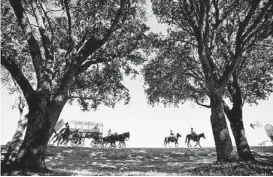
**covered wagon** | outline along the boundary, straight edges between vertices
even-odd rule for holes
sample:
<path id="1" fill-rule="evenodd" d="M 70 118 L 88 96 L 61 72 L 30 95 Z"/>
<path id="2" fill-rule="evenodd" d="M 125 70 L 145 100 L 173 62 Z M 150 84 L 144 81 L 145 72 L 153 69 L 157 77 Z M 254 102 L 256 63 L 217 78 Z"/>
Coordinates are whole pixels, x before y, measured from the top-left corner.
<path id="1" fill-rule="evenodd" d="M 103 125 L 101 122 L 89 121 L 84 121 L 72 120 L 74 121 L 70 121 L 69 123 L 71 127 L 71 131 L 78 130 L 81 134 L 81 145 L 82 147 L 85 143 L 85 139 L 92 139 L 91 144 L 91 146 L 95 147 L 99 145 L 102 136 L 103 130 Z"/>

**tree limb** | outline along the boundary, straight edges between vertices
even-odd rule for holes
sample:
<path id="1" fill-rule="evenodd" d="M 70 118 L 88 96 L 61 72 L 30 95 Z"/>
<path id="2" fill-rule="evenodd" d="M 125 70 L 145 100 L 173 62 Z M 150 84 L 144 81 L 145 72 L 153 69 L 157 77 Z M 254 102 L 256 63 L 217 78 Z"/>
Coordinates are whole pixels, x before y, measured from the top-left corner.
<path id="1" fill-rule="evenodd" d="M 31 25 L 27 16 L 24 11 L 24 9 L 21 0 L 10 0 L 10 3 L 14 11 L 18 22 L 23 31 L 25 36 L 26 36 L 29 47 L 29 48 L 33 63 L 36 74 L 38 84 L 39 84 L 42 70 L 42 65 L 41 60 L 42 62 L 42 57 L 40 49 L 37 41 L 35 38 L 31 28 Z"/>
<path id="2" fill-rule="evenodd" d="M 222 87 L 228 82 L 229 77 L 231 74 L 235 69 L 237 64 L 240 60 L 241 59 L 242 45 L 242 36 L 245 29 L 249 23 L 254 13 L 257 8 L 260 1 L 261 0 L 255 0 L 257 1 L 252 1 L 251 6 L 251 8 L 245 18 L 243 22 L 240 22 L 238 31 L 236 35 L 236 40 L 235 55 L 232 59 L 232 60 L 229 66 L 228 65 L 220 78 L 219 82 L 219 86 Z"/>
<path id="3" fill-rule="evenodd" d="M 68 41 L 70 46 L 67 52 L 68 53 L 71 51 L 74 44 L 72 43 L 74 42 L 72 38 L 72 28 L 71 30 L 72 25 L 70 11 L 68 3 L 68 0 L 63 0 L 66 11 L 66 13 L 68 20 L 68 31 L 69 41 Z"/>
<path id="4" fill-rule="evenodd" d="M 81 62 L 80 63 L 86 60 L 86 58 L 98 49 L 107 42 L 111 35 L 116 29 L 115 29 L 118 24 L 119 21 L 122 15 L 122 12 L 124 8 L 126 0 L 120 0 L 121 2 L 120 7 L 110 28 L 108 30 L 104 36 L 103 39 L 99 40 L 93 38 L 95 37 L 92 37 L 87 40 L 83 44 L 80 48 L 79 52 L 76 54 L 81 58 Z"/>
<path id="5" fill-rule="evenodd" d="M 16 82 L 19 86 L 22 91 L 27 102 L 29 103 L 31 100 L 32 95 L 35 93 L 35 90 L 34 90 L 29 82 L 24 75 L 19 67 L 11 58 L 7 58 L 6 56 L 2 55 L 1 56 L 1 65 L 3 66 L 8 70 L 12 77 Z"/>
<path id="6" fill-rule="evenodd" d="M 51 43 L 49 38 L 46 32 L 45 25 L 43 21 L 43 19 L 38 7 L 38 3 L 37 0 L 33 0 L 31 3 L 31 6 L 33 10 L 33 12 L 35 16 L 36 22 L 38 26 L 39 31 L 41 36 L 41 41 L 45 52 L 45 56 L 46 60 L 43 64 L 44 69 L 48 69 L 52 68 L 52 65 L 54 61 L 54 59 L 53 55 L 49 49 L 51 48 Z M 48 67 L 48 61 L 50 62 Z"/>
<path id="7" fill-rule="evenodd" d="M 195 97 L 195 102 L 199 105 L 207 108 L 211 108 L 211 106 L 210 105 L 206 105 L 199 102 L 197 97 L 196 99 Z"/>

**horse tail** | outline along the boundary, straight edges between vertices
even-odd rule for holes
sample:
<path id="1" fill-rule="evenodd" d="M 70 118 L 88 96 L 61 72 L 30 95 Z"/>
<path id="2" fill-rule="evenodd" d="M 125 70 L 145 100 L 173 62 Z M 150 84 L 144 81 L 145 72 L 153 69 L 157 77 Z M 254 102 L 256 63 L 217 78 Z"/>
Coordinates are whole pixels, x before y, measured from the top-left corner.
<path id="1" fill-rule="evenodd" d="M 164 145 L 168 144 L 167 143 L 167 138 L 165 137 L 164 141 Z"/>
<path id="2" fill-rule="evenodd" d="M 185 141 L 186 144 L 187 142 L 188 136 L 187 134 Z"/>

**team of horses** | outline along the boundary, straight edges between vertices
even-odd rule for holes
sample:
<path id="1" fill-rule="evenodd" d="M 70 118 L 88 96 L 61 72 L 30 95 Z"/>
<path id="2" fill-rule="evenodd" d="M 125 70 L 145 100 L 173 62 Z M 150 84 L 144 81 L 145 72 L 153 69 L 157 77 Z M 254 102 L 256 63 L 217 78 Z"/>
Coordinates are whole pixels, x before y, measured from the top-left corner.
<path id="1" fill-rule="evenodd" d="M 69 141 L 71 144 L 72 145 L 76 145 L 81 146 L 84 144 L 84 140 L 85 138 L 89 138 L 93 139 L 91 142 L 91 146 L 96 147 L 106 147 L 108 146 L 113 148 L 117 147 L 115 142 L 119 142 L 118 147 L 123 148 L 121 147 L 126 147 L 126 145 L 125 141 L 127 141 L 130 137 L 130 133 L 128 132 L 120 134 L 113 134 L 109 136 L 103 137 L 102 137 L 100 133 L 95 132 L 89 133 L 80 132 L 78 128 L 77 130 L 72 131 L 68 131 L 68 133 L 67 134 L 63 134 L 55 132 L 55 134 L 51 139 L 51 141 L 53 141 L 52 145 L 56 144 L 57 142 L 57 146 L 62 145 L 67 145 Z"/>
<path id="2" fill-rule="evenodd" d="M 130 137 L 130 133 L 128 132 L 120 134 L 114 134 L 104 137 L 102 137 L 100 133 L 95 133 L 97 132 L 91 133 L 86 134 L 82 132 L 80 132 L 79 129 L 73 131 L 69 131 L 67 134 L 63 134 L 55 132 L 55 134 L 51 140 L 53 140 L 53 146 L 57 141 L 57 147 L 61 144 L 67 145 L 69 141 L 73 145 L 83 145 L 85 137 L 94 139 L 91 142 L 91 146 L 96 147 L 106 147 L 108 146 L 112 148 L 116 148 L 117 147 L 116 142 L 118 142 L 118 146 L 119 148 L 126 147 L 126 145 L 125 141 L 127 141 Z M 205 138 L 204 132 L 200 134 L 190 134 L 186 135 L 185 144 L 186 142 L 188 147 L 192 147 L 190 143 L 190 141 L 192 141 L 196 142 L 195 146 L 197 146 L 201 147 L 200 140 L 202 138 L 206 139 Z M 165 137 L 164 141 L 164 145 L 170 145 L 170 143 L 174 143 L 176 148 L 179 145 L 178 140 L 182 136 L 178 133 L 174 136 Z"/>
<path id="3" fill-rule="evenodd" d="M 200 133 L 202 134 L 195 134 L 197 135 L 191 134 L 186 135 L 185 144 L 186 142 L 188 147 L 192 147 L 190 143 L 191 140 L 197 143 L 196 144 L 195 146 L 199 145 L 199 147 L 201 147 L 200 140 L 202 138 L 206 139 L 205 138 L 205 137 L 204 133 Z M 164 142 L 165 147 L 167 144 L 170 145 L 170 143 L 174 143 L 176 148 L 179 144 L 178 141 L 179 137 L 183 137 L 178 133 L 177 132 L 176 136 L 173 136 L 165 137 Z"/>

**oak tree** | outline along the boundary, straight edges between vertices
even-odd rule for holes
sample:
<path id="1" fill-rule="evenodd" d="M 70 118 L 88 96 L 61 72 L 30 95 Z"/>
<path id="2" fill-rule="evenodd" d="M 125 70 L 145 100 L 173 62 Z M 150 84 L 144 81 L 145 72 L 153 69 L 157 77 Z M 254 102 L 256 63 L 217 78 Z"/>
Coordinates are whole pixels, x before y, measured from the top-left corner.
<path id="1" fill-rule="evenodd" d="M 115 103 L 123 100 L 127 104 L 130 98 L 127 88 L 122 84 L 123 74 L 138 74 L 135 66 L 141 64 L 145 59 L 146 40 L 148 28 L 145 23 L 144 1 L 128 0 L 116 0 L 104 1 L 91 0 L 86 1 L 78 0 L 73 1 L 67 0 L 59 0 L 55 1 L 47 0 L 6 0 L 1 2 L 2 14 L 2 23 L 1 30 L 3 34 L 1 40 L 1 65 L 9 75 L 19 85 L 28 106 L 28 123 L 25 137 L 13 167 L 34 171 L 42 171 L 46 169 L 45 162 L 45 156 L 46 148 L 49 138 L 65 104 L 72 99 L 78 102 L 84 110 L 95 109 L 102 104 L 113 107 Z"/>
<path id="2" fill-rule="evenodd" d="M 159 39 L 154 41 L 155 45 L 165 45 L 164 49 L 161 48 L 155 51 L 159 54 L 144 70 L 144 74 L 147 71 L 145 78 L 148 88 L 145 90 L 152 101 L 178 104 L 186 100 L 194 100 L 199 103 L 204 101 L 208 96 L 210 104 L 212 128 L 216 147 L 218 161 L 229 161 L 231 158 L 232 146 L 230 137 L 225 119 L 223 98 L 226 94 L 226 88 L 234 72 L 243 61 L 246 55 L 252 50 L 254 46 L 263 45 L 269 39 L 272 34 L 272 1 L 224 1 L 220 0 L 202 1 L 196 0 L 190 1 L 184 0 L 174 1 L 167 1 L 153 0 L 153 10 L 160 22 L 168 24 L 168 40 L 163 40 Z"/>

